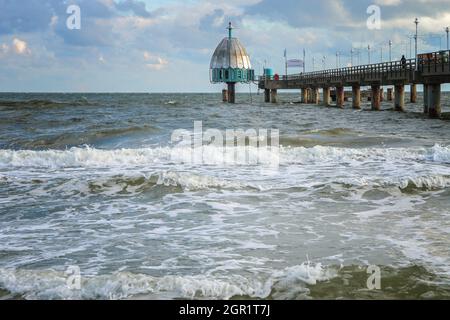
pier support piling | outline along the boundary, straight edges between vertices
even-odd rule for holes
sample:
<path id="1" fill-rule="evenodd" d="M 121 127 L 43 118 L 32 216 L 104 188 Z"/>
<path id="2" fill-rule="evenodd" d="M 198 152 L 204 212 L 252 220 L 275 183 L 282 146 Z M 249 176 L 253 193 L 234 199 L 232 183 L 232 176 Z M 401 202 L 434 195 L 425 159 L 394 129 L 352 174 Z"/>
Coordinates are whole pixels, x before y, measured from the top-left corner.
<path id="1" fill-rule="evenodd" d="M 416 103 L 417 101 L 417 85 L 415 84 L 411 84 L 410 87 L 410 102 L 412 103 Z"/>
<path id="2" fill-rule="evenodd" d="M 439 118 L 441 115 L 441 84 L 431 84 L 430 86 L 429 84 L 428 97 L 429 117 L 432 118 Z"/>
<path id="3" fill-rule="evenodd" d="M 337 107 L 342 108 L 344 108 L 345 95 L 344 88 L 343 86 L 339 87 L 336 87 L 336 97 Z"/>
<path id="4" fill-rule="evenodd" d="M 383 102 L 384 100 L 384 89 L 382 86 L 380 89 L 380 101 Z"/>
<path id="5" fill-rule="evenodd" d="M 317 88 L 313 88 L 312 91 L 312 101 L 313 99 L 312 103 L 315 104 L 319 104 L 320 100 L 319 89 Z"/>
<path id="6" fill-rule="evenodd" d="M 301 103 L 306 104 L 308 101 L 307 88 L 302 88 L 301 91 Z"/>
<path id="7" fill-rule="evenodd" d="M 270 89 L 265 89 L 264 92 L 264 99 L 265 103 L 270 103 Z"/>
<path id="8" fill-rule="evenodd" d="M 389 101 L 393 101 L 393 90 L 392 88 L 388 88 L 387 91 L 387 100 Z"/>
<path id="9" fill-rule="evenodd" d="M 313 103 L 312 95 L 312 91 L 311 88 L 307 88 L 307 103 L 309 104 Z"/>
<path id="10" fill-rule="evenodd" d="M 396 85 L 395 88 L 395 110 L 398 111 L 404 112 L 405 110 L 405 105 L 404 101 L 405 96 L 404 85 Z"/>
<path id="11" fill-rule="evenodd" d="M 352 107 L 355 109 L 361 109 L 361 90 L 359 85 L 354 85 L 352 88 Z"/>
<path id="12" fill-rule="evenodd" d="M 270 93 L 271 97 L 271 103 L 277 103 L 277 91 L 276 89 L 272 89 Z"/>
<path id="13" fill-rule="evenodd" d="M 323 104 L 326 108 L 327 107 L 330 105 L 330 97 L 331 93 L 330 93 L 331 91 L 329 87 L 325 88 L 323 88 Z"/>
<path id="14" fill-rule="evenodd" d="M 228 103 L 235 103 L 235 83 L 228 83 Z"/>
<path id="15" fill-rule="evenodd" d="M 424 114 L 428 114 L 429 112 L 429 85 L 425 84 L 423 86 L 424 107 Z"/>
<path id="16" fill-rule="evenodd" d="M 378 111 L 381 110 L 381 101 L 380 86 L 378 85 L 374 85 L 370 88 L 372 89 L 371 94 L 372 92 L 371 100 L 372 110 Z"/>
<path id="17" fill-rule="evenodd" d="M 228 91 L 225 89 L 223 89 L 222 92 L 222 96 L 223 102 L 226 102 L 224 103 L 228 102 Z"/>

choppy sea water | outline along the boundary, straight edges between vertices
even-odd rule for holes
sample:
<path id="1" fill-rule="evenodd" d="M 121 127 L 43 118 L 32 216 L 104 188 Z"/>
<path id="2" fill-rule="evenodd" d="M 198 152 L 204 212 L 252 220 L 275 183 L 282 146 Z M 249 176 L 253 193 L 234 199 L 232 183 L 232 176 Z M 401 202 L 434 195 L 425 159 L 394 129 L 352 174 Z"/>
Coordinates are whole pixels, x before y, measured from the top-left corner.
<path id="1" fill-rule="evenodd" d="M 279 105 L 263 104 L 261 96 L 238 95 L 236 105 L 221 104 L 219 94 L 0 94 L 0 299 L 231 299 L 252 298 L 259 299 L 450 298 L 450 121 L 430 120 L 422 114 L 422 103 L 408 104 L 406 113 L 393 112 L 391 103 L 385 102 L 382 112 L 372 112 L 368 102 L 361 111 L 350 110 L 350 102 L 345 110 L 292 103 L 300 99 L 295 95 L 281 94 Z M 171 133 L 177 129 L 193 130 L 194 121 L 203 121 L 203 128 L 232 129 L 280 129 L 279 167 L 268 174 L 258 165 L 197 164 L 173 161 L 172 154 L 183 155 L 187 148 L 170 142 Z M 378 266 L 381 271 L 381 290 L 368 290 L 367 266 Z M 78 290 L 68 286 L 68 268 L 74 266 L 81 270 L 81 285 Z M 444 112 L 450 104 L 450 95 L 443 97 Z M 210 149 L 207 155 L 213 158 L 220 156 Z"/>

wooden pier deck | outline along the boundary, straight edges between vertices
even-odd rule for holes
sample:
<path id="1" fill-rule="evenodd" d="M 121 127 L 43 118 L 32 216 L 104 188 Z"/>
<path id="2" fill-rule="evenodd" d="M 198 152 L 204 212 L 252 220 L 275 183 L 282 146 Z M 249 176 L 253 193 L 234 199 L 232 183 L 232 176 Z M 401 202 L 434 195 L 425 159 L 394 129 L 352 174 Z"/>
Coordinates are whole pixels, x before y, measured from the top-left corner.
<path id="1" fill-rule="evenodd" d="M 272 77 L 259 76 L 258 86 L 265 91 L 265 101 L 275 103 L 277 99 L 277 89 L 294 89 L 302 91 L 302 103 L 320 104 L 319 89 L 322 89 L 322 105 L 330 106 L 330 96 L 331 88 L 335 88 L 336 94 L 337 106 L 343 108 L 345 104 L 345 87 L 352 87 L 352 107 L 357 109 L 361 108 L 361 86 L 371 86 L 371 101 L 373 110 L 380 110 L 382 101 L 384 97 L 382 86 L 393 86 L 396 90 L 389 89 L 387 93 L 387 100 L 395 100 L 395 109 L 399 111 L 405 111 L 405 85 L 411 85 L 411 102 L 415 103 L 417 99 L 417 85 L 424 85 L 424 112 L 433 117 L 441 117 L 441 84 L 450 83 L 450 51 L 442 51 L 425 54 L 421 54 L 417 60 L 411 59 L 404 61 L 387 62 L 375 64 L 365 65 L 283 76 L 276 80 Z"/>

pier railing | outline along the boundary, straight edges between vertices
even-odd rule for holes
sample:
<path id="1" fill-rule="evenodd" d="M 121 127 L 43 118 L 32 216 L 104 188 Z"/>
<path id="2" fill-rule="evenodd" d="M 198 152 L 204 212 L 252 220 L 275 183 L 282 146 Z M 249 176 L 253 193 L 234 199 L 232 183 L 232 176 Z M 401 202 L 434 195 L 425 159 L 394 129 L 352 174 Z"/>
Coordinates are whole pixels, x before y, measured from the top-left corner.
<path id="1" fill-rule="evenodd" d="M 380 63 L 376 64 L 362 65 L 336 69 L 332 69 L 285 76 L 280 76 L 278 80 L 293 82 L 303 82 L 308 83 L 315 82 L 319 83 L 326 82 L 336 82 L 343 81 L 348 82 L 355 81 L 359 81 L 363 78 L 368 80 L 373 79 L 373 80 L 380 79 L 387 76 L 391 78 L 396 78 L 400 79 L 405 78 L 412 78 L 416 69 L 416 63 L 415 59 L 409 59 L 405 61 L 397 61 Z M 274 80 L 274 76 L 270 77 L 261 76 L 258 81 Z"/>
<path id="2" fill-rule="evenodd" d="M 450 73 L 450 51 L 448 50 L 441 51 L 423 54 L 418 55 L 418 71 L 425 75 L 425 76 L 430 75 L 435 75 L 446 74 Z"/>

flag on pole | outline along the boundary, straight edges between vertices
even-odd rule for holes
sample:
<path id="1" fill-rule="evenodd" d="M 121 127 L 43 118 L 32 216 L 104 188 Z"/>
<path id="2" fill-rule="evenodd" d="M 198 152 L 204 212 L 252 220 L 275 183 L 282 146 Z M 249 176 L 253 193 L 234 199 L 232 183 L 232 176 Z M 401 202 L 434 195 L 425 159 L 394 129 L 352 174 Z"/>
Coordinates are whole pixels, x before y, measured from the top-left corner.
<path id="1" fill-rule="evenodd" d="M 304 66 L 304 61 L 299 59 L 291 59 L 287 61 L 287 66 L 290 68 L 294 68 L 298 67 L 301 68 Z"/>

